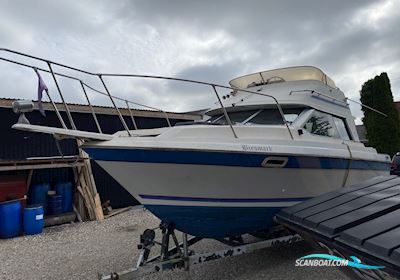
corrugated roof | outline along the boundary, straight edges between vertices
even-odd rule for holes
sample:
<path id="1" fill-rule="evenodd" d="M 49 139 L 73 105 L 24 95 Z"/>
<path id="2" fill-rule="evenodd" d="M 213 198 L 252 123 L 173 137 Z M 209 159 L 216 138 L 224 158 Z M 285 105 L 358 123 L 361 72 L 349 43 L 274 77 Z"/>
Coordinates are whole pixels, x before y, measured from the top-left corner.
<path id="1" fill-rule="evenodd" d="M 137 109 L 130 109 L 134 117 L 166 118 L 163 112 L 147 110 Z M 199 114 L 191 113 L 184 113 L 166 112 L 169 118 L 173 119 L 173 118 L 185 120 L 198 120 L 202 118 Z M 67 103 L 68 107 L 71 112 L 87 113 L 91 113 L 91 109 L 88 105 L 72 103 Z M 99 106 L 95 105 L 97 106 L 92 106 L 96 114 L 111 115 L 116 115 L 116 111 L 113 107 L 105 106 Z M 5 98 L 0 98 L 0 108 L 12 108 L 12 102 L 21 99 Z M 42 102 L 44 110 L 54 111 L 53 105 L 49 102 Z M 126 116 L 130 116 L 130 111 L 126 108 L 119 108 L 122 115 Z M 57 109 L 60 111 L 65 111 L 64 103 L 56 103 Z M 34 104 L 35 108 L 37 108 L 37 101 L 31 100 Z"/>

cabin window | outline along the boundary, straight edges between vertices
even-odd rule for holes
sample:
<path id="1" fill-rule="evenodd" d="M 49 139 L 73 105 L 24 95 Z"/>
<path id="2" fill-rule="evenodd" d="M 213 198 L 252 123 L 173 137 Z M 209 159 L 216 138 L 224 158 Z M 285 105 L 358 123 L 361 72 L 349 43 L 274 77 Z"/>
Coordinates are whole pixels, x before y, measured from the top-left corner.
<path id="1" fill-rule="evenodd" d="M 278 109 L 264 109 L 259 113 L 255 116 L 246 122 L 246 125 L 282 125 L 283 123 L 282 117 Z M 285 120 L 290 124 L 294 122 L 294 121 L 299 115 L 303 110 L 303 108 L 298 108 L 294 109 L 283 109 L 284 113 Z"/>
<path id="2" fill-rule="evenodd" d="M 222 118 L 222 116 L 220 113 L 219 115 L 215 115 L 210 118 L 207 120 L 206 119 L 206 123 L 210 123 L 209 124 L 213 123 L 218 120 Z"/>
<path id="3" fill-rule="evenodd" d="M 339 135 L 333 120 L 332 116 L 328 114 L 316 111 L 314 113 L 303 127 L 309 132 L 316 135 L 338 138 L 339 138 Z"/>
<path id="4" fill-rule="evenodd" d="M 338 131 L 338 133 L 341 139 L 346 140 L 350 140 L 350 137 L 344 121 L 343 119 L 333 116 L 333 119 L 335 124 Z"/>
<path id="5" fill-rule="evenodd" d="M 291 124 L 296 120 L 299 115 L 303 112 L 304 108 L 296 108 L 294 109 L 283 109 L 285 118 L 288 123 Z"/>
<path id="6" fill-rule="evenodd" d="M 240 111 L 232 112 L 228 113 L 230 119 L 232 123 L 232 124 L 236 124 L 241 123 L 257 112 L 257 110 L 248 110 L 246 111 Z M 223 117 L 216 119 L 216 120 L 211 123 L 213 124 L 226 125 L 227 123 L 226 119 L 224 115 L 221 116 Z"/>
<path id="7" fill-rule="evenodd" d="M 266 109 L 250 110 L 243 111 L 229 112 L 228 114 L 233 124 L 258 125 L 283 125 L 282 117 L 278 109 L 270 109 Z M 285 119 L 289 124 L 293 123 L 304 109 L 304 108 L 288 108 L 283 110 Z M 226 120 L 224 114 L 219 114 L 212 117 L 206 121 L 206 123 L 220 125 L 228 125 Z"/>
<path id="8" fill-rule="evenodd" d="M 343 140 L 350 140 L 350 135 L 343 119 L 323 112 L 315 111 L 313 114 L 304 126 L 305 129 L 309 132 L 316 135 L 325 136 L 342 139 Z"/>
<path id="9" fill-rule="evenodd" d="M 258 114 L 254 117 L 246 122 L 246 125 L 278 125 L 283 124 L 282 116 L 281 115 L 277 109 L 270 109 L 268 110 L 263 110 Z"/>

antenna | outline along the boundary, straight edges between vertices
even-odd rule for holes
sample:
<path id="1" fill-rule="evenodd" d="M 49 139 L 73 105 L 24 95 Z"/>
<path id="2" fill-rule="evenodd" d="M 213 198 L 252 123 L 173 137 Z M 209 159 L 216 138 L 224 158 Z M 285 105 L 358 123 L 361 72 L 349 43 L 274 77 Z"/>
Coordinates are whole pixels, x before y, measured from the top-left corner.
<path id="1" fill-rule="evenodd" d="M 346 100 L 348 100 L 360 105 L 361 105 L 361 106 L 373 111 L 386 117 L 388 117 L 387 114 L 384 113 L 380 111 L 369 106 L 365 105 L 360 102 L 354 100 L 346 97 Z"/>

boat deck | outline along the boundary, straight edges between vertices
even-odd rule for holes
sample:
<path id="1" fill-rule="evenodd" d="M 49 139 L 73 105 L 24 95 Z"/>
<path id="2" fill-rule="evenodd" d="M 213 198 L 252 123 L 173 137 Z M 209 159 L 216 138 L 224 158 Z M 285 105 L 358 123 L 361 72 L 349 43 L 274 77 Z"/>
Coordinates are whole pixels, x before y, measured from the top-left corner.
<path id="1" fill-rule="evenodd" d="M 278 221 L 286 226 L 295 230 L 305 237 L 324 244 L 329 248 L 334 249 L 348 256 L 354 255 L 360 258 L 362 262 L 371 265 L 386 266 L 383 270 L 396 277 L 400 277 L 400 177 L 394 176 L 377 177 L 353 186 L 340 189 L 314 198 L 283 210 L 276 217 Z"/>

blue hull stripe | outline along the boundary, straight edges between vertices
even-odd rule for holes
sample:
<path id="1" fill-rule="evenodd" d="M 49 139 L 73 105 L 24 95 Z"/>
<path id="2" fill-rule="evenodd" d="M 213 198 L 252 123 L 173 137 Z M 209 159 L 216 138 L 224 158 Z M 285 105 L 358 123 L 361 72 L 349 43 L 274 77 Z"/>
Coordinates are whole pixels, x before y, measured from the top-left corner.
<path id="1" fill-rule="evenodd" d="M 87 147 L 83 149 L 95 160 L 130 162 L 161 163 L 184 164 L 209 165 L 253 167 L 261 167 L 261 164 L 267 156 L 278 156 L 287 157 L 288 161 L 284 168 L 305 168 L 328 169 L 348 169 L 349 159 L 326 157 L 300 156 L 293 156 L 270 154 L 258 154 L 243 152 L 233 152 L 178 150 L 157 150 L 108 148 L 99 148 Z M 357 160 L 352 160 L 350 168 L 355 169 L 382 170 L 389 170 L 391 164 L 384 162 Z"/>
<path id="2" fill-rule="evenodd" d="M 171 201 L 185 201 L 208 202 L 241 202 L 245 203 L 252 202 L 297 202 L 304 201 L 311 198 L 312 197 L 294 198 L 211 198 L 189 197 L 166 196 L 154 195 L 145 195 L 141 194 L 140 197 L 144 199 L 166 200 Z"/>

